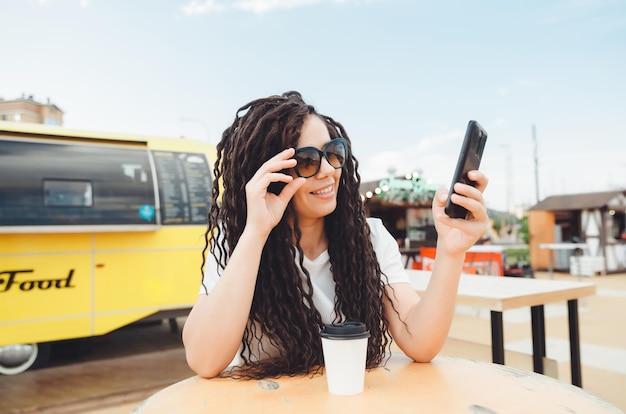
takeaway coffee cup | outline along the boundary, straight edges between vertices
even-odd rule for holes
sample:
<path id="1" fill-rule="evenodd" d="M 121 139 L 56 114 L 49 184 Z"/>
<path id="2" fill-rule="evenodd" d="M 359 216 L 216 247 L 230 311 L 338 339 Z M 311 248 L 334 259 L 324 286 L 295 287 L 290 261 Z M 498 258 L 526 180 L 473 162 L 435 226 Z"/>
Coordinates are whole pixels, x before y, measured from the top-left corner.
<path id="1" fill-rule="evenodd" d="M 363 392 L 368 340 L 370 334 L 364 323 L 356 322 L 345 322 L 341 324 L 326 324 L 321 332 L 323 353 L 324 357 L 328 388 L 330 393 L 338 395 L 352 395 Z"/>

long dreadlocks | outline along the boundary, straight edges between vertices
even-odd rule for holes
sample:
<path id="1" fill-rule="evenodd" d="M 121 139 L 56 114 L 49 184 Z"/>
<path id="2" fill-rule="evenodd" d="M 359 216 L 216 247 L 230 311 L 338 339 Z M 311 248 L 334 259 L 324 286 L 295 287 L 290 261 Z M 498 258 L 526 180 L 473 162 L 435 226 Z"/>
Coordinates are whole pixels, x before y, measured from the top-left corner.
<path id="1" fill-rule="evenodd" d="M 313 304 L 313 289 L 309 273 L 303 263 L 298 220 L 292 200 L 278 225 L 271 232 L 263 251 L 248 322 L 242 339 L 243 347 L 240 354 L 245 363 L 228 375 L 249 379 L 306 373 L 310 373 L 323 364 L 323 356 L 319 331 L 322 326 L 322 317 Z M 207 254 L 212 254 L 223 269 L 227 265 L 228 255 L 236 246 L 246 223 L 246 200 L 245 185 L 265 161 L 286 148 L 297 146 L 303 124 L 309 115 L 318 116 L 326 123 L 331 139 L 341 136 L 346 139 L 350 151 L 351 142 L 343 126 L 329 117 L 317 113 L 314 107 L 305 103 L 298 92 L 288 92 L 281 95 L 255 100 L 240 108 L 232 125 L 225 130 L 217 147 L 211 207 L 209 213 L 202 264 L 203 270 Z M 357 161 L 350 152 L 350 156 L 343 168 L 335 211 L 324 219 L 332 272 L 335 283 L 335 322 L 354 320 L 364 322 L 370 331 L 366 366 L 371 369 L 381 363 L 391 342 L 384 310 L 383 298 L 387 296 L 381 271 L 370 238 L 370 232 L 359 191 L 360 183 Z M 260 341 L 261 337 L 277 348 L 279 354 L 268 359 L 254 354 L 253 342 Z"/>

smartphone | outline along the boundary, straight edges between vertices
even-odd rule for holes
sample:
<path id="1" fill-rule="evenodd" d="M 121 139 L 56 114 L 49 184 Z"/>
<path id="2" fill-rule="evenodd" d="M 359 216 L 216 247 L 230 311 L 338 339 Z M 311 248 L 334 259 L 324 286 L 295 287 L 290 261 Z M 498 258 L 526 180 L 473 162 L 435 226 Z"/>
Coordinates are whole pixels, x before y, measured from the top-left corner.
<path id="1" fill-rule="evenodd" d="M 267 191 L 274 194 L 279 195 L 282 190 L 286 185 L 286 183 L 284 182 L 271 182 L 268 187 Z"/>
<path id="2" fill-rule="evenodd" d="M 287 183 L 279 181 L 275 181 L 277 182 L 271 182 L 268 187 L 267 191 L 276 195 L 279 195 L 280 193 L 287 184 Z M 289 174 L 289 170 L 286 169 L 284 170 L 279 171 L 284 174 Z"/>
<path id="3" fill-rule="evenodd" d="M 473 186 L 477 183 L 468 179 L 467 173 L 472 170 L 476 170 L 479 168 L 487 138 L 487 133 L 478 122 L 474 120 L 470 120 L 467 127 L 466 132 L 450 188 L 450 190 L 445 207 L 445 211 L 448 216 L 452 218 L 460 218 L 465 219 L 468 212 L 465 208 L 452 203 L 450 199 L 454 191 L 454 183 L 459 182 Z"/>

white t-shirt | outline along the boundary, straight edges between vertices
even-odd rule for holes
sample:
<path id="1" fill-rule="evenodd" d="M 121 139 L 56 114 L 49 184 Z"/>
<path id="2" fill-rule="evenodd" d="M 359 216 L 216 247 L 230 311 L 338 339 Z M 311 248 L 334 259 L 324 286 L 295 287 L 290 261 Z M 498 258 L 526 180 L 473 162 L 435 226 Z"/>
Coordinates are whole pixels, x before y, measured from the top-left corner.
<path id="1" fill-rule="evenodd" d="M 371 231 L 371 240 L 382 272 L 387 278 L 386 283 L 390 284 L 410 281 L 403 264 L 397 243 L 385 227 L 379 218 L 368 218 L 367 222 Z M 313 302 L 316 308 L 320 313 L 323 323 L 331 323 L 334 318 L 335 283 L 330 268 L 330 259 L 327 249 L 312 261 L 305 256 L 303 263 L 310 275 L 313 288 Z M 219 279 L 217 263 L 212 255 L 208 254 L 205 268 L 204 283 L 209 294 Z M 232 365 L 241 363 L 237 355 L 231 364 Z M 205 291 L 202 286 L 199 292 L 204 295 Z M 301 272 L 302 278 L 306 277 Z"/>

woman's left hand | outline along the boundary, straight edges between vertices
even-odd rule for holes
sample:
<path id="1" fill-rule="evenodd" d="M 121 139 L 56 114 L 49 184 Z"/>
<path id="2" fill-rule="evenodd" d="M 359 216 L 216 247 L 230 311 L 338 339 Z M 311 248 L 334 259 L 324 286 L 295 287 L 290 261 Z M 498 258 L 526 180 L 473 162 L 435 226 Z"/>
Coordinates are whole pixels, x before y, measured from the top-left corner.
<path id="1" fill-rule="evenodd" d="M 481 171 L 475 170 L 468 173 L 468 178 L 477 183 L 475 187 L 460 183 L 455 183 L 454 189 L 456 194 L 452 194 L 452 202 L 467 209 L 469 212 L 466 219 L 450 218 L 445 212 L 445 206 L 448 195 L 448 190 L 441 188 L 437 191 L 433 203 L 432 210 L 438 237 L 437 247 L 451 254 L 464 252 L 476 243 L 483 233 L 489 221 L 483 195 L 488 183 L 488 178 Z"/>

